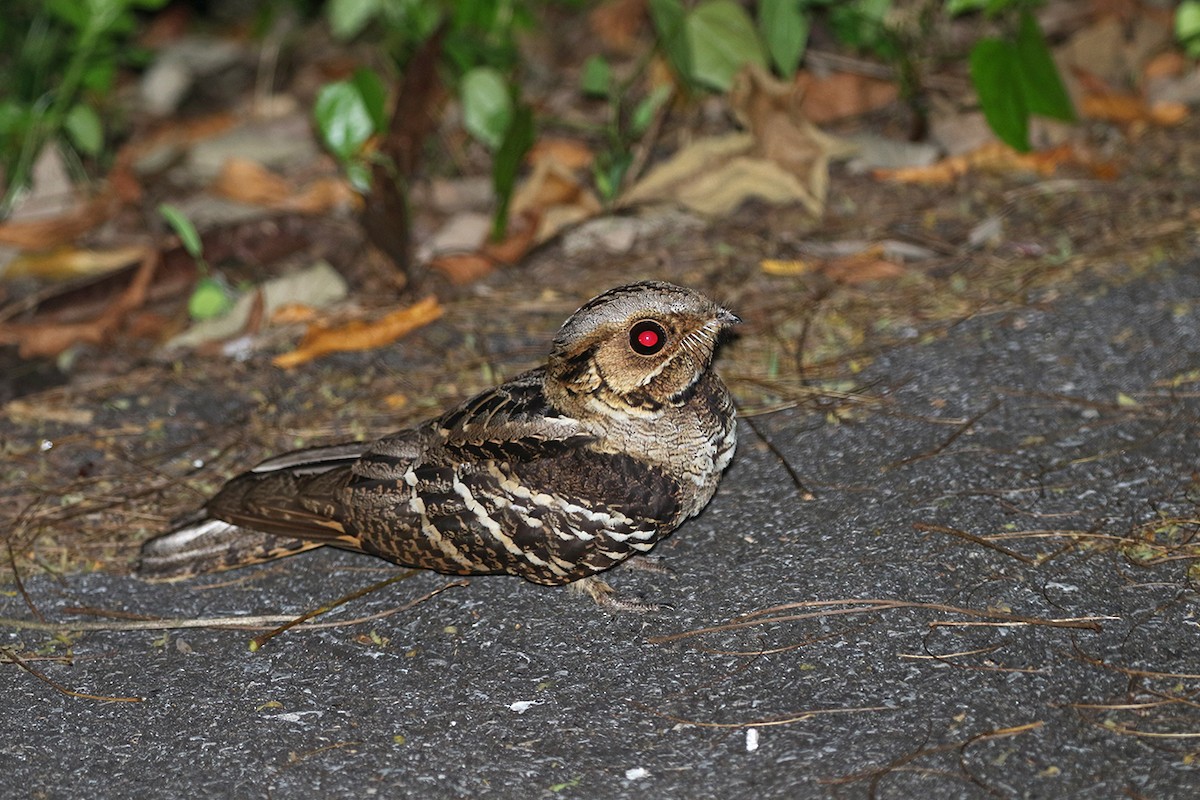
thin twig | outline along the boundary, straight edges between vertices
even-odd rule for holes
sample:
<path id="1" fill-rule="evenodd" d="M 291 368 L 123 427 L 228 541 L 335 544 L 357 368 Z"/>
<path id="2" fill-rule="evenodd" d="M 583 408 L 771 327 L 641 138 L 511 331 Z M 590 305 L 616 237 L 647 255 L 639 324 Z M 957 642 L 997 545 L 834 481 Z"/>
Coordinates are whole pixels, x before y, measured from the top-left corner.
<path id="1" fill-rule="evenodd" d="M 66 695 L 79 698 L 109 702 L 128 702 L 132 703 L 143 702 L 144 698 L 138 697 L 104 696 L 78 692 L 67 688 L 49 678 L 26 663 L 11 649 L 3 649 L 4 657 L 34 677 L 50 686 L 56 690 Z"/>
<path id="2" fill-rule="evenodd" d="M 1030 565 L 1038 564 L 1038 559 L 1030 557 L 983 538 L 959 529 L 951 528 L 946 526 L 923 523 L 914 523 L 913 527 L 917 530 L 928 532 L 935 532 L 948 534 L 996 551 Z"/>

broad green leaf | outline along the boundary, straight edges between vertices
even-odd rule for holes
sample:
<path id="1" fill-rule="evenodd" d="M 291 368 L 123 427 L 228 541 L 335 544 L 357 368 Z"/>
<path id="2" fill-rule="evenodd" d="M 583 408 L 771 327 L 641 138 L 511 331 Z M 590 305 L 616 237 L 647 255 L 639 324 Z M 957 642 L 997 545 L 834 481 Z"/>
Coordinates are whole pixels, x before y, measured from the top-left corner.
<path id="1" fill-rule="evenodd" d="M 692 82 L 692 73 L 691 68 L 692 60 L 685 28 L 686 13 L 680 0 L 649 0 L 650 15 L 659 38 L 659 42 L 669 62 L 677 74 L 687 81 Z"/>
<path id="2" fill-rule="evenodd" d="M 1015 58 L 1016 72 L 1025 105 L 1029 113 L 1066 121 L 1075 121 L 1075 115 L 1073 107 L 1036 20 L 1032 14 L 1026 11 L 1021 14 L 1020 26 L 1015 46 Z"/>
<path id="3" fill-rule="evenodd" d="M 493 238 L 500 238 L 503 234 L 507 221 L 508 208 L 521 164 L 534 142 L 535 136 L 533 113 L 529 106 L 520 103 L 514 110 L 511 120 L 493 160 L 493 187 L 498 201 L 493 226 Z"/>
<path id="4" fill-rule="evenodd" d="M 707 0 L 688 14 L 684 23 L 691 57 L 691 78 L 698 84 L 721 91 L 729 89 L 736 74 L 747 62 L 766 67 L 766 61 L 752 21 L 742 7 L 732 0 Z"/>
<path id="5" fill-rule="evenodd" d="M 102 122 L 94 109 L 83 103 L 78 103 L 69 110 L 63 122 L 64 128 L 73 145 L 81 152 L 90 156 L 95 156 L 101 152 L 104 138 Z"/>
<path id="6" fill-rule="evenodd" d="M 499 150 L 513 119 L 513 102 L 506 81 L 498 71 L 490 67 L 477 67 L 464 75 L 460 87 L 465 127 L 470 134 L 494 151 Z"/>
<path id="7" fill-rule="evenodd" d="M 348 81 L 340 81 L 323 86 L 317 96 L 314 106 L 314 115 L 318 128 L 328 149 L 341 160 L 347 160 L 358 153 L 375 130 L 374 123 L 358 88 Z"/>
<path id="8" fill-rule="evenodd" d="M 581 77 L 581 88 L 585 94 L 593 96 L 608 96 L 612 83 L 611 69 L 608 63 L 602 56 L 592 55 L 584 64 Z"/>
<path id="9" fill-rule="evenodd" d="M 167 203 L 163 203 L 158 206 L 158 211 L 179 237 L 184 248 L 192 258 L 198 260 L 202 258 L 202 241 L 195 227 L 189 218 L 175 206 Z"/>
<path id="10" fill-rule="evenodd" d="M 233 303 L 228 291 L 221 281 L 211 276 L 206 276 L 199 279 L 189 299 L 188 306 L 189 315 L 195 320 L 201 321 L 218 317 L 229 311 Z"/>
<path id="11" fill-rule="evenodd" d="M 364 106 L 373 124 L 375 133 L 383 133 L 389 125 L 386 115 L 386 90 L 381 79 L 375 71 L 365 68 L 358 68 L 352 77 L 352 83 L 359 93 L 363 101 Z"/>
<path id="12" fill-rule="evenodd" d="M 382 10 L 380 0 L 329 0 L 326 6 L 326 16 L 334 37 L 342 41 L 351 39 L 358 35 Z"/>
<path id="13" fill-rule="evenodd" d="M 796 72 L 806 47 L 812 19 L 801 8 L 801 0 L 762 0 L 759 6 L 759 28 L 772 62 L 779 73 L 790 79 Z"/>
<path id="14" fill-rule="evenodd" d="M 1020 68 L 1015 48 L 1011 43 L 992 38 L 985 38 L 976 43 L 969 55 L 970 75 L 987 122 L 1000 139 L 1018 151 L 1027 152 L 1030 148 L 1028 136 L 1028 109 L 1023 99 L 1020 81 L 1015 75 Z"/>

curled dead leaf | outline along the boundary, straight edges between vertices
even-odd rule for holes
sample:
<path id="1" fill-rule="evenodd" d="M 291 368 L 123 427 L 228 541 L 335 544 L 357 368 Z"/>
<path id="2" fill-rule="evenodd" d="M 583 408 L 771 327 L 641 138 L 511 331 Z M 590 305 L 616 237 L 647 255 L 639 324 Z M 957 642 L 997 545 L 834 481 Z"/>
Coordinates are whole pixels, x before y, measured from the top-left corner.
<path id="1" fill-rule="evenodd" d="M 286 369 L 294 367 L 330 353 L 373 349 L 393 342 L 417 329 L 438 319 L 444 310 L 435 297 L 430 296 L 412 305 L 396 310 L 373 322 L 356 320 L 336 328 L 328 328 L 317 325 L 311 327 L 296 350 L 279 355 L 272 360 L 275 365 Z"/>
<path id="2" fill-rule="evenodd" d="M 446 275 L 453 284 L 463 285 L 483 277 L 491 271 L 495 265 L 492 259 L 480 253 L 460 253 L 437 256 L 431 260 L 430 267 Z"/>
<path id="3" fill-rule="evenodd" d="M 247 159 L 234 157 L 226 160 L 211 187 L 215 193 L 228 199 L 247 204 L 272 207 L 284 202 L 295 190 L 287 180 L 272 173 L 259 163 Z"/>

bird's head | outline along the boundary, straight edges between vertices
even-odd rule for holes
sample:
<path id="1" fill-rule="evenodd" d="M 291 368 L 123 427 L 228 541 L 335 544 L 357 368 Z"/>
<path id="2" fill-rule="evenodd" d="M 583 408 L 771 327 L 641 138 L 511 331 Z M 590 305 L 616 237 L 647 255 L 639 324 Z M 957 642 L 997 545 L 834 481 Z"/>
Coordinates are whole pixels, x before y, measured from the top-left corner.
<path id="1" fill-rule="evenodd" d="M 663 406 L 683 403 L 691 389 L 710 366 L 718 339 L 723 330 L 741 321 L 734 314 L 696 291 L 664 282 L 646 281 L 616 287 L 588 301 L 563 324 L 554 340 L 546 374 L 565 394 L 578 397 L 591 395 L 602 402 L 651 411 Z"/>

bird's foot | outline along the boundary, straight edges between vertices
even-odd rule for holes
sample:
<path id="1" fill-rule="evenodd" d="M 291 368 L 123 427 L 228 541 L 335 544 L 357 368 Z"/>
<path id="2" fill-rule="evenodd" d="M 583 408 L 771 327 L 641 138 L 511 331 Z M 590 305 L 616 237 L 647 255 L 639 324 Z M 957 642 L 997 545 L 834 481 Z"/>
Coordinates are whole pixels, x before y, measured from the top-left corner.
<path id="1" fill-rule="evenodd" d="M 625 599 L 608 583 L 596 576 L 591 576 L 568 584 L 572 591 L 588 596 L 598 605 L 610 611 L 648 613 L 670 608 L 666 605 Z"/>

